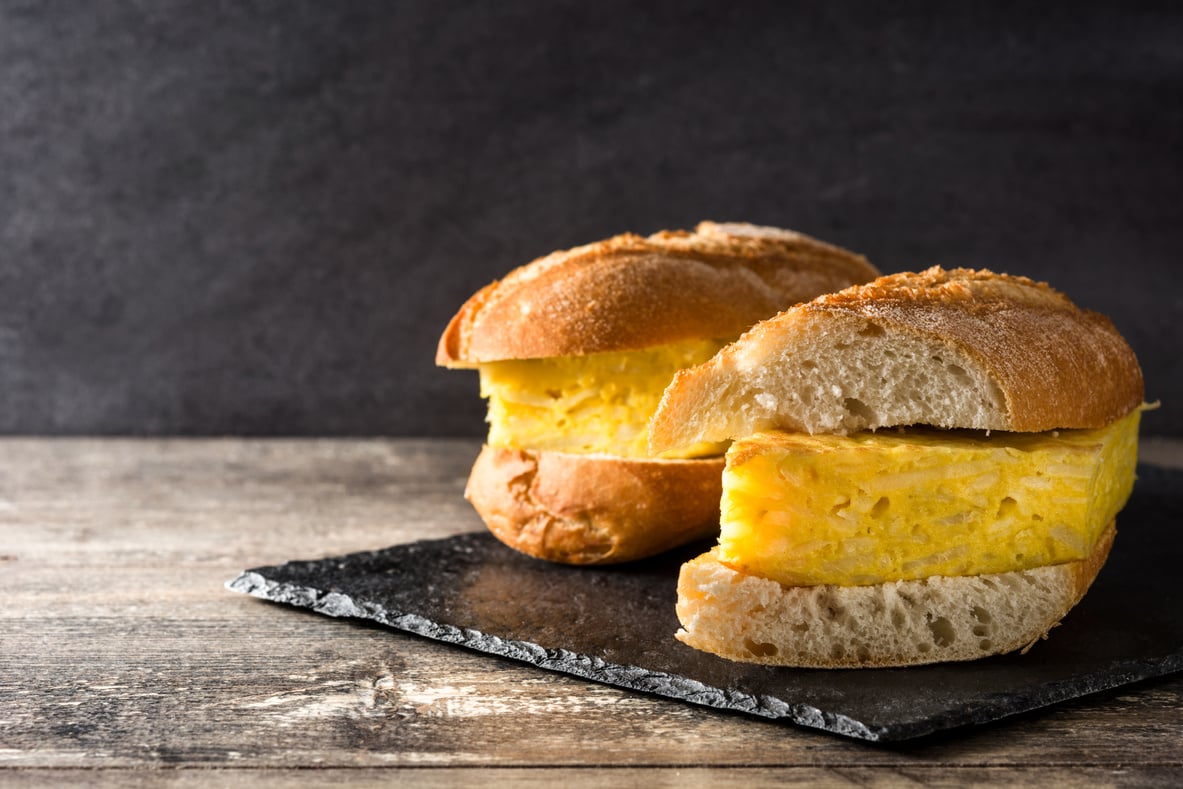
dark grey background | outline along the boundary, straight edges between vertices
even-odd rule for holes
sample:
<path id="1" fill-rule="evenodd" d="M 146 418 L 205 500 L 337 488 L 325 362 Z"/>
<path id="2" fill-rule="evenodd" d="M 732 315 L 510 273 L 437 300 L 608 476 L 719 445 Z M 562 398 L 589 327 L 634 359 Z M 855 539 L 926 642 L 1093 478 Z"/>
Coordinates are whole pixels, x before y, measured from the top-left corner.
<path id="1" fill-rule="evenodd" d="M 1150 396 L 1167 404 L 1145 420 L 1147 433 L 1183 434 L 1183 379 L 1177 363 L 1183 308 L 1175 262 L 1183 245 L 1183 19 L 1179 4 L 966 4 L 518 2 L 0 2 L 0 433 L 480 435 L 484 426 L 474 375 L 433 368 L 435 340 L 453 311 L 476 287 L 542 253 L 620 232 L 691 226 L 701 218 L 740 219 L 793 227 L 862 251 L 887 272 L 941 264 L 984 266 L 1049 280 L 1083 305 L 1111 314 L 1143 360 Z"/>

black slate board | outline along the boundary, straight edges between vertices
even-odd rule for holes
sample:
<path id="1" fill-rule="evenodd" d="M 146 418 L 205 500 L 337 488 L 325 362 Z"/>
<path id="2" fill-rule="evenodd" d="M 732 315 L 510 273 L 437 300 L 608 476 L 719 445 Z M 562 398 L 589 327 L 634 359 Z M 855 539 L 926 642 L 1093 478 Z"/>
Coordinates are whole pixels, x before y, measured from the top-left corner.
<path id="1" fill-rule="evenodd" d="M 878 741 L 904 740 L 959 726 L 981 723 L 1183 669 L 1183 598 L 1175 573 L 1183 563 L 1183 537 L 1178 533 L 1183 506 L 1183 472 L 1141 467 L 1134 495 L 1119 520 L 1120 532 L 1109 562 L 1085 599 L 1050 636 L 1025 655 L 1014 654 L 972 662 L 900 669 L 852 670 L 803 670 L 738 664 L 690 649 L 672 638 L 678 626 L 673 608 L 678 564 L 703 549 L 698 545 L 676 555 L 610 568 L 574 568 L 543 563 L 514 553 L 484 532 L 313 561 L 300 561 L 246 571 L 228 584 L 231 589 L 336 617 L 354 617 L 600 682 L 695 703 L 796 723 L 859 739 Z"/>

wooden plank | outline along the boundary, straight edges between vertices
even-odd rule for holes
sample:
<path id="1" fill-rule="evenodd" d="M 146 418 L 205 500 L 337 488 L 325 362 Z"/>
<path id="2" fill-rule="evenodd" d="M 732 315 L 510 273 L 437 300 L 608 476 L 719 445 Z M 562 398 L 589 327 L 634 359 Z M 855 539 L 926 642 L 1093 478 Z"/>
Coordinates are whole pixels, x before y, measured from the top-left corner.
<path id="1" fill-rule="evenodd" d="M 165 785 L 178 789 L 215 787 L 263 789 L 329 789 L 345 786 L 361 789 L 385 789 L 392 785 L 409 785 L 429 789 L 465 786 L 533 788 L 626 786 L 649 787 L 676 786 L 680 789 L 773 789 L 786 786 L 825 787 L 896 787 L 909 785 L 957 788 L 967 786 L 1017 787 L 1050 786 L 1070 788 L 1101 786 L 1173 789 L 1179 786 L 1180 770 L 1171 768 L 1028 767 L 986 767 L 929 765 L 906 768 L 859 767 L 758 767 L 700 768 L 693 767 L 477 768 L 261 769 L 176 769 L 130 770 L 123 769 L 29 770 L 0 772 L 0 787 L 93 787 L 97 789 L 129 789 Z"/>
<path id="2" fill-rule="evenodd" d="M 103 782 L 122 787 L 149 775 L 184 783 L 212 773 L 126 771 L 114 768 L 200 767 L 218 770 L 219 783 L 274 781 L 280 787 L 310 773 L 283 771 L 288 767 L 355 768 L 311 773 L 327 785 L 399 767 L 395 774 L 429 782 L 483 775 L 483 782 L 557 776 L 552 767 L 612 766 L 613 780 L 684 781 L 696 776 L 747 775 L 750 781 L 873 783 L 882 774 L 904 782 L 1021 782 L 1043 767 L 1067 781 L 1080 771 L 1099 781 L 1155 784 L 1163 776 L 1179 777 L 1183 740 L 1183 678 L 1156 681 L 1002 723 L 894 748 L 874 747 L 796 728 L 629 693 L 358 623 L 335 621 L 227 592 L 222 584 L 245 566 L 346 552 L 481 527 L 459 494 L 477 445 L 462 441 L 257 441 L 7 440 L 0 442 L 0 753 L 0 782 Z M 602 773 L 575 771 L 562 779 L 591 782 Z"/>
<path id="3" fill-rule="evenodd" d="M 108 563 L 121 566 L 217 564 L 227 569 L 375 548 L 415 539 L 445 536 L 484 527 L 459 494 L 479 444 L 469 441 L 284 440 L 257 442 L 230 439 L 180 441 L 136 440 L 0 439 L 0 553 L 11 561 L 42 562 L 61 567 Z"/>
<path id="4" fill-rule="evenodd" d="M 158 616 L 5 620 L 5 660 L 0 663 L 0 686 L 11 688 L 0 705 L 0 764 L 23 766 L 150 765 L 338 766 L 413 765 L 694 765 L 920 764 L 933 760 L 956 764 L 1000 765 L 1015 764 L 1171 765 L 1180 759 L 1183 680 L 1163 681 L 1002 724 L 903 747 L 875 748 L 808 731 L 628 693 L 364 625 L 338 622 L 244 598 L 227 602 L 225 614 L 185 620 L 161 610 Z"/>

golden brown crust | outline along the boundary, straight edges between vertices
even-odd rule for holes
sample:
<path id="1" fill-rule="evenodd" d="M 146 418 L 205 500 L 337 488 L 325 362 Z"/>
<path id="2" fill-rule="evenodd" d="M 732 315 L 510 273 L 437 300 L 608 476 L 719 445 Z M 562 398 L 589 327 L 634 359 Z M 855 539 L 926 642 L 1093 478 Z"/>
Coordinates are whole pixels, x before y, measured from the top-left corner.
<path id="1" fill-rule="evenodd" d="M 642 460 L 541 451 L 512 450 L 485 446 L 474 464 L 465 493 L 495 536 L 510 547 L 540 559 L 571 564 L 601 564 L 625 562 L 654 555 L 691 541 L 717 534 L 723 458 L 686 460 Z"/>
<path id="2" fill-rule="evenodd" d="M 723 339 L 736 336 L 756 322 L 801 301 L 875 277 L 878 273 L 863 257 L 791 231 L 749 225 L 702 222 L 694 232 L 664 231 L 645 238 L 629 233 L 591 244 L 550 254 L 516 270 L 474 294 L 453 317 L 440 340 L 435 361 L 442 366 L 463 367 L 489 361 L 564 356 L 642 348 L 694 338 Z"/>
<path id="3" fill-rule="evenodd" d="M 1135 354 L 1107 317 L 1078 307 L 1062 293 L 1028 278 L 981 270 L 932 268 L 923 272 L 895 274 L 819 298 L 801 308 L 806 312 L 831 312 L 852 314 L 869 319 L 874 324 L 949 342 L 975 359 L 994 376 L 1004 397 L 1012 431 L 1035 432 L 1060 428 L 1100 428 L 1131 412 L 1144 401 L 1143 376 Z"/>
<path id="4" fill-rule="evenodd" d="M 1143 399 L 1143 376 L 1133 351 L 1106 317 L 1077 307 L 1061 293 L 1028 279 L 984 271 L 931 269 L 920 273 L 894 274 L 798 305 L 760 323 L 705 364 L 676 373 L 650 426 L 650 449 L 657 452 L 700 441 L 734 438 L 771 428 L 827 432 L 916 424 L 1023 432 L 1102 427 L 1140 407 Z M 763 409 L 758 398 L 776 403 Z"/>

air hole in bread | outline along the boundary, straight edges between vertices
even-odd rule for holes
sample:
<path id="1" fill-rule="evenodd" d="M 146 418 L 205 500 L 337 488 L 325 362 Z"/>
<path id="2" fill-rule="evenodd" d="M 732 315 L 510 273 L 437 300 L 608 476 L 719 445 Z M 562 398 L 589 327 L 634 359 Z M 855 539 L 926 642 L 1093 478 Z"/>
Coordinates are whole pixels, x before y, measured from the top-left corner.
<path id="1" fill-rule="evenodd" d="M 984 624 L 988 624 L 992 621 L 992 617 L 989 611 L 980 606 L 974 606 L 971 611 L 972 616 L 979 622 Z"/>
<path id="2" fill-rule="evenodd" d="M 869 514 L 874 519 L 878 519 L 885 515 L 888 510 L 890 505 L 890 501 L 888 497 L 882 495 L 875 503 L 872 507 Z"/>
<path id="3" fill-rule="evenodd" d="M 808 359 L 799 363 L 799 368 L 806 370 L 812 370 L 817 368 L 817 364 L 814 360 Z"/>
<path id="4" fill-rule="evenodd" d="M 1001 500 L 996 516 L 997 520 L 1009 517 L 1013 515 L 1017 508 L 1017 501 L 1008 495 Z"/>
<path id="5" fill-rule="evenodd" d="M 899 628 L 903 626 L 906 620 L 906 617 L 903 611 L 899 608 L 894 608 L 891 613 L 891 620 L 893 627 Z"/>
<path id="6" fill-rule="evenodd" d="M 749 638 L 744 641 L 745 649 L 752 655 L 756 657 L 775 657 L 778 653 L 778 649 L 774 644 L 757 642 Z"/>
<path id="7" fill-rule="evenodd" d="M 885 329 L 878 325 L 869 323 L 857 333 L 861 336 L 866 337 L 879 337 L 885 335 Z"/>
<path id="8" fill-rule="evenodd" d="M 831 507 L 830 512 L 831 516 L 837 516 L 848 508 L 849 508 L 851 501 L 849 497 L 844 496 L 842 499 Z"/>
<path id="9" fill-rule="evenodd" d="M 1006 573 L 994 577 L 996 580 L 995 585 L 1002 588 L 1007 591 L 1014 593 L 1021 593 L 1019 588 L 1023 582 L 1017 577 L 1019 573 Z"/>
<path id="10" fill-rule="evenodd" d="M 876 424 L 876 416 L 874 411 L 859 399 L 855 398 L 846 398 L 844 401 L 844 407 L 848 415 L 863 424 Z"/>
<path id="11" fill-rule="evenodd" d="M 984 652 L 991 652 L 993 648 L 992 640 L 986 639 L 982 639 L 979 643 L 979 648 Z"/>
<path id="12" fill-rule="evenodd" d="M 791 629 L 796 633 L 806 633 L 809 629 L 809 624 L 805 622 L 800 622 L 793 625 Z"/>
<path id="13" fill-rule="evenodd" d="M 865 645 L 860 645 L 857 649 L 856 653 L 857 659 L 860 663 L 865 663 L 869 661 L 871 656 L 869 648 Z"/>
<path id="14" fill-rule="evenodd" d="M 830 598 L 823 602 L 824 610 L 827 618 L 832 621 L 840 621 L 844 619 L 846 615 L 846 609 L 834 599 Z"/>
<path id="15" fill-rule="evenodd" d="M 932 635 L 934 643 L 938 646 L 945 647 L 952 645 L 956 640 L 956 634 L 952 624 L 946 617 L 939 617 L 928 622 L 928 627 Z"/>
<path id="16" fill-rule="evenodd" d="M 1025 574 L 1024 577 L 1032 587 L 1033 586 L 1045 594 L 1050 592 L 1050 590 L 1046 583 L 1045 584 L 1041 578 L 1031 577 Z"/>
<path id="17" fill-rule="evenodd" d="M 840 660 L 844 658 L 846 654 L 846 650 L 844 644 L 836 643 L 830 648 L 830 657 L 835 660 Z"/>
<path id="18" fill-rule="evenodd" d="M 969 385 L 971 381 L 970 377 L 964 368 L 957 365 L 948 365 L 946 369 L 950 374 L 954 378 L 959 382 L 964 384 Z"/>
<path id="19" fill-rule="evenodd" d="M 973 635 L 980 637 L 988 635 L 991 629 L 988 626 L 979 624 L 973 627 L 972 631 Z"/>
<path id="20" fill-rule="evenodd" d="M 924 654 L 930 652 L 932 648 L 932 643 L 922 642 L 916 645 L 916 648 L 919 653 Z"/>

